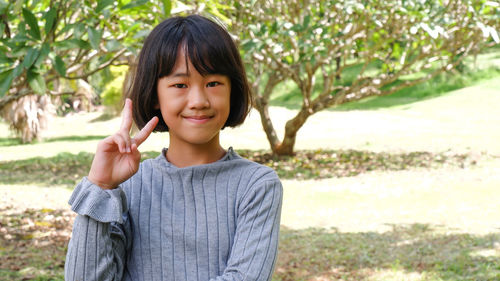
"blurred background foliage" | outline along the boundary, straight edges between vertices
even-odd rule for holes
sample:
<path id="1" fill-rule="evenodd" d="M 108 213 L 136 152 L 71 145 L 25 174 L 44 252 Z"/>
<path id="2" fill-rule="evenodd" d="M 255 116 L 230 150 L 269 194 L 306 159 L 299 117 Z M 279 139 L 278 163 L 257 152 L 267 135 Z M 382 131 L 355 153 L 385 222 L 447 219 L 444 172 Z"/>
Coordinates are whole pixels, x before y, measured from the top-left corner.
<path id="1" fill-rule="evenodd" d="M 357 0 L 325 1 L 291 0 L 284 1 L 264 0 L 241 1 L 233 0 L 219 1 L 161 0 L 152 1 L 104 0 L 100 1 L 0 0 L 0 114 L 24 143 L 38 138 L 50 114 L 63 114 L 76 110 L 90 110 L 97 105 L 106 105 L 110 114 L 119 113 L 122 87 L 127 87 L 130 74 L 143 41 L 152 28 L 167 17 L 196 13 L 208 16 L 226 26 L 239 44 L 256 100 L 255 106 L 259 113 L 273 154 L 293 155 L 296 134 L 310 116 L 322 110 L 369 97 L 387 95 L 432 79 L 444 73 L 462 74 L 466 70 L 465 59 L 492 47 L 497 47 L 499 42 L 500 6 L 497 2 L 482 0 L 456 1 L 451 0 L 429 1 L 422 0 L 374 1 Z M 277 97 L 285 100 L 296 99 L 297 115 L 287 122 L 284 135 L 280 138 L 277 134 L 268 110 L 271 101 Z"/>

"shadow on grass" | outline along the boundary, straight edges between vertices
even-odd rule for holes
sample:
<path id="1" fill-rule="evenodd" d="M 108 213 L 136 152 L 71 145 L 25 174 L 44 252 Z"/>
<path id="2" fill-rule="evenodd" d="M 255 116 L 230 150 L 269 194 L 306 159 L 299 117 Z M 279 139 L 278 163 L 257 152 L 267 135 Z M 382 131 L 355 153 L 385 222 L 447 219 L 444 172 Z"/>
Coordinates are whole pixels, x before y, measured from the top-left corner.
<path id="1" fill-rule="evenodd" d="M 64 152 L 52 157 L 38 157 L 20 160 L 0 162 L 0 183 L 5 184 L 30 184 L 46 186 L 60 185 L 70 188 L 74 187 L 83 177 L 87 175 L 90 169 L 94 154 L 86 152 L 82 152 L 75 154 Z M 159 154 L 156 152 L 143 152 L 141 158 L 142 161 L 146 159 L 155 157 Z"/>
<path id="2" fill-rule="evenodd" d="M 83 176 L 88 174 L 94 154 L 82 152 L 78 154 L 60 153 L 53 157 L 46 158 L 38 157 L 22 160 L 4 162 L 0 162 L 0 183 L 7 184 L 35 184 L 48 186 L 55 185 L 63 185 L 67 187 L 75 186 L 77 182 L 79 182 Z"/>
<path id="3" fill-rule="evenodd" d="M 65 255 L 70 235 L 74 214 L 68 210 L 37 209 L 15 210 L 13 206 L 3 206 L 0 210 L 0 225 L 2 228 L 0 235 L 0 280 L 63 280 Z"/>
<path id="4" fill-rule="evenodd" d="M 64 141 L 72 141 L 76 142 L 83 141 L 97 140 L 101 140 L 107 137 L 106 135 L 84 135 L 82 136 L 66 136 L 51 138 L 46 139 L 41 142 L 42 143 L 46 143 Z"/>
<path id="5" fill-rule="evenodd" d="M 414 152 L 399 154 L 394 154 L 382 152 L 377 153 L 368 151 L 348 150 L 309 150 L 297 151 L 295 156 L 274 156 L 267 151 L 237 150 L 240 155 L 248 159 L 267 166 L 273 168 L 282 179 L 294 179 L 298 180 L 317 179 L 354 176 L 371 171 L 395 171 L 418 167 L 423 168 L 438 168 L 446 166 L 465 168 L 476 164 L 477 160 L 473 160 L 467 155 L 454 155 L 447 153 Z M 93 153 L 82 152 L 78 154 L 62 153 L 47 158 L 37 157 L 23 160 L 0 162 L 0 183 L 7 184 L 34 184 L 47 186 L 56 185 L 63 185 L 69 188 L 77 184 L 83 176 L 87 175 L 94 155 Z M 141 160 L 157 157 L 159 152 L 142 152 Z"/>
<path id="6" fill-rule="evenodd" d="M 446 280 L 500 280 L 500 233 L 477 235 L 465 233 L 459 234 L 446 234 L 441 227 L 424 224 L 393 224 L 391 230 L 383 233 L 371 232 L 346 233 L 331 229 L 314 228 L 295 230 L 282 226 L 280 233 L 279 253 L 273 280 L 279 281 L 346 280 Z M 63 270 L 67 244 L 70 236 L 74 214 L 68 210 L 37 209 L 17 210 L 12 206 L 3 206 L 0 210 L 0 225 L 3 229 L 0 235 L 0 280 L 55 280 L 63 280 Z"/>
<path id="7" fill-rule="evenodd" d="M 23 143 L 21 139 L 22 138 L 16 138 L 10 137 L 4 138 L 0 138 L 0 147 L 5 146 L 29 145 L 35 144 L 48 143 L 64 141 L 76 142 L 94 140 L 100 140 L 105 138 L 108 136 L 100 135 L 84 135 L 80 136 L 64 136 L 51 138 L 47 138 L 40 141 L 34 141 L 31 143 Z"/>
<path id="8" fill-rule="evenodd" d="M 21 145 L 23 144 L 21 138 L 9 137 L 3 137 L 5 138 L 0 138 L 0 147 L 8 146 L 12 146 Z"/>
<path id="9" fill-rule="evenodd" d="M 273 280 L 287 281 L 310 280 L 463 280 L 500 280 L 500 233 L 494 233 L 485 235 L 461 234 L 446 234 L 434 230 L 432 226 L 425 224 L 412 224 L 410 225 L 392 225 L 392 230 L 384 233 L 371 232 L 349 233 L 343 233 L 333 229 L 329 230 L 316 228 L 301 230 L 293 230 L 282 226 L 280 236 L 280 251 L 275 273 Z"/>

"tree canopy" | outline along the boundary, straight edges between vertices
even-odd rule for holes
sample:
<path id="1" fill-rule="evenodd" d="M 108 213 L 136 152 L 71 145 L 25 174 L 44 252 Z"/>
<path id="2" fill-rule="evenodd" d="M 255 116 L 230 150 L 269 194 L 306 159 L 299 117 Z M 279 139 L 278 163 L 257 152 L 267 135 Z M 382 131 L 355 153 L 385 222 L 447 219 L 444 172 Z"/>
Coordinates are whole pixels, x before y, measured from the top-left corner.
<path id="1" fill-rule="evenodd" d="M 76 90 L 75 81 L 88 81 L 97 75 L 103 83 L 109 81 L 109 67 L 115 65 L 132 65 L 144 38 L 155 25 L 173 13 L 202 13 L 212 16 L 225 25 L 238 41 L 256 99 L 255 106 L 260 113 L 263 127 L 273 152 L 277 154 L 292 154 L 297 133 L 311 115 L 324 109 L 371 96 L 388 95 L 400 89 L 426 81 L 437 75 L 460 67 L 466 57 L 478 53 L 486 47 L 500 42 L 497 32 L 500 26 L 500 4 L 492 1 L 480 0 L 455 1 L 400 0 L 396 1 L 337 0 L 315 1 L 308 0 L 196 1 L 157 0 L 153 1 L 104 0 L 100 1 L 0 0 L 0 113 L 17 128 L 22 128 L 40 112 L 35 106 L 31 113 L 25 113 L 24 117 L 5 115 L 5 108 L 20 108 L 18 101 L 27 96 L 73 94 Z M 269 111 L 269 102 L 278 85 L 290 81 L 296 85 L 302 97 L 302 105 L 296 116 L 287 122 L 284 135 L 281 139 L 277 136 Z M 44 104 L 39 99 L 31 104 Z"/>
<path id="2" fill-rule="evenodd" d="M 24 96 L 49 94 L 54 95 L 73 94 L 77 92 L 76 80 L 88 81 L 90 76 L 108 68 L 113 65 L 130 65 L 141 46 L 142 41 L 154 25 L 171 14 L 171 1 L 115 1 L 111 0 L 95 1 L 79 1 L 75 0 L 63 1 L 38 0 L 32 1 L 24 0 L 10 1 L 0 0 L 0 111 L 4 111 L 3 116 L 10 121 L 14 129 L 19 131 L 34 124 L 29 124 L 28 115 L 35 116 L 31 120 L 41 119 L 44 109 L 37 105 L 16 107 Z M 32 134 L 23 135 L 24 141 L 29 141 L 36 136 L 37 131 L 33 130 Z M 23 112 L 18 112 L 19 108 L 32 108 Z M 5 114 L 10 110 L 3 107 L 13 107 L 11 114 Z"/>
<path id="3" fill-rule="evenodd" d="M 260 113 L 263 126 L 273 151 L 278 154 L 292 154 L 297 132 L 311 115 L 326 108 L 372 96 L 388 95 L 400 89 L 423 82 L 441 73 L 456 68 L 467 56 L 478 53 L 488 45 L 500 43 L 497 31 L 499 24 L 500 4 L 489 1 L 427 1 L 413 0 L 383 1 L 345 0 L 309 1 L 299 0 L 277 1 L 258 0 L 248 2 L 234 1 L 233 28 L 240 38 L 244 58 L 256 97 L 256 108 Z M 281 141 L 276 134 L 268 108 L 270 98 L 276 85 L 288 80 L 296 84 L 302 95 L 302 105 L 296 116 L 286 123 L 284 136 Z"/>

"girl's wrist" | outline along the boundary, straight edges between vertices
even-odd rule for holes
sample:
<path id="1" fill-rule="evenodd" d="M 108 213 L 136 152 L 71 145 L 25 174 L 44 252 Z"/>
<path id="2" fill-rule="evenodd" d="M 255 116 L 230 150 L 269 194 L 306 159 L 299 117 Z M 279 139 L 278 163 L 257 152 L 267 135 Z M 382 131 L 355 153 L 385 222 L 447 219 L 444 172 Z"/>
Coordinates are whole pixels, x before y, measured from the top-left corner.
<path id="1" fill-rule="evenodd" d="M 92 183 L 98 186 L 103 189 L 109 190 L 110 189 L 114 189 L 118 186 L 117 185 L 105 183 L 99 181 L 95 179 L 89 174 L 87 177 L 88 180 Z"/>

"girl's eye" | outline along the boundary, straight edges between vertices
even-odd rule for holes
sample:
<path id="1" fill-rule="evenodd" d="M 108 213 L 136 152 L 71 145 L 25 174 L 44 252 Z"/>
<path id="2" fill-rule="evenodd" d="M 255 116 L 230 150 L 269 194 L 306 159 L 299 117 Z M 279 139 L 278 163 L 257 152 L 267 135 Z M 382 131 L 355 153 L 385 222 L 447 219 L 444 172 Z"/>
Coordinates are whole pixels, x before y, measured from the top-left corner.
<path id="1" fill-rule="evenodd" d="M 215 81 L 207 83 L 207 87 L 214 87 L 221 84 L 222 83 L 216 82 L 218 81 Z"/>
<path id="2" fill-rule="evenodd" d="M 174 84 L 173 86 L 177 88 L 187 88 L 187 85 L 185 84 Z"/>

